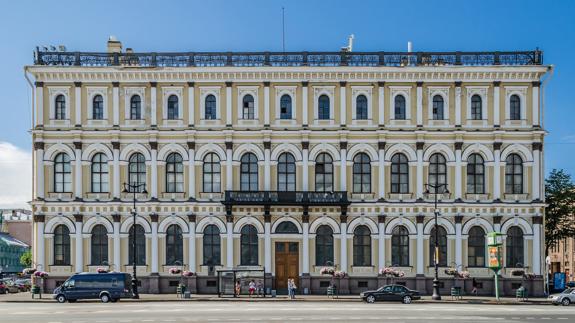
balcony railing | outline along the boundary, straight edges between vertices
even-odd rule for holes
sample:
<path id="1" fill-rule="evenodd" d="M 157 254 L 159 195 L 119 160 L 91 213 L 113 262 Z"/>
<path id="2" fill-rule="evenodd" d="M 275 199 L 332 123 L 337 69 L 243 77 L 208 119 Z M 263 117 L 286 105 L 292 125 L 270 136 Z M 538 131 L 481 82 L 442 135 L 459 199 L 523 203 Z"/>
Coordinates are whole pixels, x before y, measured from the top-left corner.
<path id="1" fill-rule="evenodd" d="M 226 191 L 224 200 L 222 203 L 226 205 L 289 205 L 312 206 L 346 206 L 350 204 L 348 200 L 346 191 L 326 192 L 318 192 L 296 191 L 287 192 L 281 191 Z"/>
<path id="2" fill-rule="evenodd" d="M 543 65 L 543 52 L 539 50 L 532 51 L 486 52 L 194 52 L 172 53 L 115 53 L 93 52 L 61 52 L 41 51 L 37 47 L 34 53 L 34 64 L 49 66 L 87 66 L 91 67 L 104 66 L 166 67 L 221 67 L 225 66 L 244 67 L 270 66 L 277 67 L 316 66 L 390 66 L 394 67 L 415 66 L 450 66 L 454 65 L 473 66 L 506 65 Z"/>

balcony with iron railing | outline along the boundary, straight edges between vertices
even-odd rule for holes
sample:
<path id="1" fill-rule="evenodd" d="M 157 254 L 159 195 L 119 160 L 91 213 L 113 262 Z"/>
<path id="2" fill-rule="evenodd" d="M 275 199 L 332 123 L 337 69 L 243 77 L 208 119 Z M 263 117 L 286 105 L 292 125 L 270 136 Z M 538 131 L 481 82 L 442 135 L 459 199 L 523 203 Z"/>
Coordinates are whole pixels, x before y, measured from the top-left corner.
<path id="1" fill-rule="evenodd" d="M 34 53 L 34 65 L 47 66 L 73 66 L 96 67 L 116 66 L 139 67 L 250 67 L 270 66 L 274 67 L 325 66 L 331 67 L 340 66 L 368 66 L 375 67 L 379 66 L 396 67 L 421 66 L 493 66 L 491 65 L 518 66 L 543 65 L 543 52 L 539 50 L 529 51 L 457 52 L 192 52 L 170 53 L 143 53 L 125 52 L 117 53 L 95 52 L 74 52 L 42 51 L 37 47 Z"/>
<path id="2" fill-rule="evenodd" d="M 305 191 L 226 191 L 224 200 L 221 202 L 225 205 L 261 205 L 288 206 L 292 205 L 303 206 L 346 206 L 350 204 L 346 191 L 323 192 Z"/>

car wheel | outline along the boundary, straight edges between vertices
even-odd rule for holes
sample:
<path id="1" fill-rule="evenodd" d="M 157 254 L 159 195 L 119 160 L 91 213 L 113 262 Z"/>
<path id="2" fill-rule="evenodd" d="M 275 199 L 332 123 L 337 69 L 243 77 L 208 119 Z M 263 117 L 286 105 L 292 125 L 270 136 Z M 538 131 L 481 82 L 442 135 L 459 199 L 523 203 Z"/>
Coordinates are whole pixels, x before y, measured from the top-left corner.
<path id="1" fill-rule="evenodd" d="M 366 298 L 366 302 L 371 304 L 374 303 L 375 303 L 375 296 L 373 295 L 368 295 Z"/>
<path id="2" fill-rule="evenodd" d="M 564 298 L 561 302 L 562 305 L 565 306 L 569 306 L 570 304 L 570 300 L 568 298 Z"/>
<path id="3" fill-rule="evenodd" d="M 110 300 L 110 296 L 107 294 L 102 294 L 100 297 L 102 303 L 108 303 Z"/>
<path id="4" fill-rule="evenodd" d="M 408 296 L 404 296 L 402 302 L 405 304 L 410 304 L 412 301 L 412 297 L 407 295 Z"/>
<path id="5" fill-rule="evenodd" d="M 65 303 L 66 301 L 66 297 L 63 295 L 58 295 L 56 298 L 57 302 L 60 303 Z"/>

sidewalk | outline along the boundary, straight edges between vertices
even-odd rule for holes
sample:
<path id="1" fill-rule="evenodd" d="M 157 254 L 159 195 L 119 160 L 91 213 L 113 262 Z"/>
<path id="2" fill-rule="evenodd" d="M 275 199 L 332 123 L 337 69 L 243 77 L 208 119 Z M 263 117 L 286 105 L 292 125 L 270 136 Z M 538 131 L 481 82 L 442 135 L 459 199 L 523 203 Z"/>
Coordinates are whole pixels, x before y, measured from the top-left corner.
<path id="1" fill-rule="evenodd" d="M 299 295 L 293 300 L 289 300 L 286 295 L 280 295 L 276 297 L 254 297 L 250 298 L 243 295 L 239 298 L 229 297 L 222 297 L 220 298 L 216 295 L 200 295 L 194 294 L 188 299 L 178 297 L 174 294 L 140 294 L 140 299 L 122 299 L 121 302 L 169 302 L 214 301 L 245 302 L 349 302 L 360 302 L 359 295 L 343 295 L 336 298 L 329 298 L 324 295 Z M 415 301 L 413 303 L 472 304 L 509 305 L 545 305 L 552 304 L 545 298 L 535 298 L 522 302 L 517 301 L 515 298 L 509 297 L 501 298 L 498 303 L 494 297 L 472 296 L 467 296 L 460 300 L 454 300 L 449 296 L 443 296 L 442 301 L 437 301 L 431 300 L 431 296 L 423 296 L 421 300 Z M 43 294 L 41 299 L 36 298 L 32 300 L 30 292 L 22 292 L 15 294 L 8 294 L 0 295 L 0 303 L 24 303 L 55 302 L 49 294 Z M 99 300 L 87 300 L 85 301 L 99 302 Z"/>

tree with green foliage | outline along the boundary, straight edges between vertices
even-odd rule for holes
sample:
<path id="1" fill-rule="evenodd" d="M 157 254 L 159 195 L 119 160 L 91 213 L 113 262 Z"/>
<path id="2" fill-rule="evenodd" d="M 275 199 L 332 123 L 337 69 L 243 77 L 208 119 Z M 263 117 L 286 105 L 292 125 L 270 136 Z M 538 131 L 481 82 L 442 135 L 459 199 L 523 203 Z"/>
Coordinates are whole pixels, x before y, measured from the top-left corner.
<path id="1" fill-rule="evenodd" d="M 545 214 L 545 248 L 547 254 L 548 250 L 562 240 L 571 237 L 575 237 L 575 186 L 572 181 L 571 176 L 563 170 L 553 169 L 546 181 L 545 186 L 546 205 Z"/>
<path id="2" fill-rule="evenodd" d="M 31 267 L 32 263 L 32 255 L 30 250 L 27 251 L 21 255 L 20 260 L 20 264 L 27 268 Z"/>

